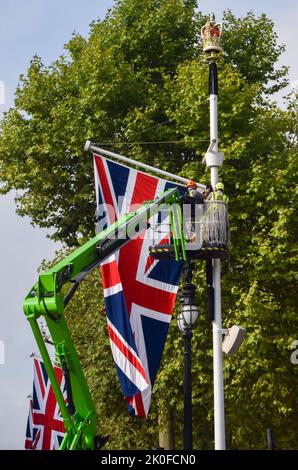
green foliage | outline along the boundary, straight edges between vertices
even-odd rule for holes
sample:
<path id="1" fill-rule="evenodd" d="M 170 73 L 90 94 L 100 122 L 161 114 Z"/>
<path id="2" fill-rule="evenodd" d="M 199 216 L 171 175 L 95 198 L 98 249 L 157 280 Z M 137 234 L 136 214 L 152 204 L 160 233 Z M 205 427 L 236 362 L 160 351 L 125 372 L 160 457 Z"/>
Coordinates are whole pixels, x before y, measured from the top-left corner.
<path id="1" fill-rule="evenodd" d="M 82 154 L 83 142 L 90 137 L 95 141 L 124 141 L 134 139 L 152 140 L 153 136 L 143 130 L 168 119 L 164 112 L 165 95 L 163 91 L 163 74 L 173 75 L 180 60 L 194 55 L 195 31 L 196 23 L 192 18 L 195 2 L 184 2 L 180 0 L 139 2 L 135 0 L 123 2 L 118 2 L 115 8 L 104 20 L 92 24 L 89 40 L 75 34 L 66 46 L 66 54 L 48 67 L 44 66 L 38 56 L 32 59 L 27 75 L 21 77 L 16 93 L 15 107 L 7 113 L 1 124 L 0 155 L 0 177 L 3 193 L 15 187 L 19 192 L 17 199 L 19 215 L 28 215 L 34 224 L 53 229 L 53 238 L 62 240 L 69 245 L 76 245 L 78 234 L 88 235 L 93 234 L 94 198 L 92 158 Z M 148 158 L 148 151 L 141 158 Z"/>
<path id="2" fill-rule="evenodd" d="M 1 124 L 0 149 L 0 177 L 3 193 L 13 188 L 18 190 L 18 214 L 29 216 L 34 224 L 54 230 L 54 238 L 62 240 L 70 246 L 77 244 L 80 236 L 86 237 L 93 234 L 94 195 L 92 161 L 81 153 L 84 140 L 90 138 L 95 142 L 113 141 L 115 150 L 172 172 L 207 182 L 210 174 L 200 161 L 209 141 L 208 67 L 202 59 L 199 31 L 206 18 L 196 11 L 196 1 L 168 0 L 120 0 L 103 21 L 92 23 L 89 39 L 74 35 L 66 46 L 66 54 L 48 67 L 35 57 L 17 89 L 15 107 L 6 114 Z M 282 88 L 287 81 L 286 68 L 276 69 L 275 65 L 284 47 L 278 45 L 272 22 L 264 15 L 257 19 L 252 13 L 238 20 L 229 10 L 225 15 L 225 51 L 219 63 L 219 129 L 221 150 L 225 152 L 225 163 L 221 172 L 229 198 L 232 247 L 229 262 L 223 263 L 222 301 L 225 327 L 241 323 L 247 330 L 247 339 L 235 357 L 225 360 L 226 412 L 229 448 L 260 449 L 266 447 L 265 436 L 266 427 L 272 426 L 279 448 L 297 448 L 297 404 L 298 368 L 290 363 L 291 343 L 297 336 L 297 154 L 297 97 L 293 96 L 287 110 L 280 110 L 269 98 L 273 92 Z M 152 448 L 158 441 L 158 416 L 166 416 L 170 410 L 174 417 L 176 448 L 182 448 L 183 396 L 183 358 L 181 337 L 172 321 L 161 368 L 156 381 L 149 420 L 143 421 L 129 417 L 119 386 L 109 348 L 104 317 L 97 314 L 104 311 L 99 274 L 95 272 L 83 284 L 66 313 L 98 411 L 100 433 L 111 434 L 110 448 Z M 193 359 L 194 447 L 202 449 L 213 448 L 213 411 L 211 326 L 205 318 L 206 298 L 203 263 L 198 263 L 195 277 L 201 314 L 193 338 Z M 147 146 L 127 144 L 138 141 L 181 141 L 177 143 Z"/>
<path id="3" fill-rule="evenodd" d="M 225 57 L 226 61 L 236 67 L 247 82 L 261 84 L 264 90 L 271 94 L 276 92 L 281 89 L 288 83 L 287 76 L 287 67 L 283 66 L 276 71 L 275 65 L 280 55 L 285 49 L 284 45 L 279 45 L 277 41 L 277 35 L 274 30 L 274 23 L 263 14 L 257 19 L 253 12 L 249 12 L 245 18 L 236 18 L 230 10 L 226 10 L 224 17 L 224 43 Z M 265 89 L 271 80 L 274 84 Z"/>

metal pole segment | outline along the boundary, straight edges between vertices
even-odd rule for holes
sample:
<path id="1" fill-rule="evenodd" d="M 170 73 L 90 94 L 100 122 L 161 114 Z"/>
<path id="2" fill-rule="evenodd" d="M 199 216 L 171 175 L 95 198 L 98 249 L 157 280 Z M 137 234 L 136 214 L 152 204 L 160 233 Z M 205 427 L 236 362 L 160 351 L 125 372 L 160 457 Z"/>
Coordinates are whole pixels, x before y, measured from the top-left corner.
<path id="1" fill-rule="evenodd" d="M 215 441 L 215 450 L 225 450 L 226 446 L 225 439 L 225 424 L 224 401 L 223 367 L 222 348 L 222 331 L 221 308 L 221 278 L 220 259 L 213 259 L 213 276 L 214 298 L 214 310 L 213 333 L 213 363 L 214 385 L 214 419 Z"/>
<path id="2" fill-rule="evenodd" d="M 192 450 L 192 394 L 191 371 L 191 342 L 192 332 L 188 331 L 183 335 L 184 343 L 184 450 Z"/>
<path id="3" fill-rule="evenodd" d="M 207 313 L 208 315 L 208 319 L 213 322 L 215 318 L 214 313 L 214 297 L 213 276 L 213 268 L 212 259 L 208 259 L 207 261 L 206 259 L 206 279 L 207 287 L 208 307 Z"/>
<path id="4" fill-rule="evenodd" d="M 214 146 L 213 148 L 217 153 L 218 149 L 218 124 L 217 120 L 218 110 L 218 96 L 214 94 L 211 94 L 209 99 L 210 103 L 210 142 L 214 141 Z M 214 168 L 216 167 L 211 167 Z"/>
<path id="5" fill-rule="evenodd" d="M 144 169 L 155 173 L 172 179 L 178 181 L 181 183 L 186 184 L 189 179 L 181 177 L 160 169 L 151 166 L 146 164 L 126 157 L 95 146 L 90 141 L 86 141 L 85 148 L 84 146 L 84 151 L 89 151 L 109 156 L 123 162 L 137 166 Z M 197 184 L 198 187 L 203 190 L 207 188 L 205 185 L 198 183 Z"/>
<path id="6" fill-rule="evenodd" d="M 223 371 L 222 348 L 222 329 L 221 306 L 221 276 L 220 259 L 213 259 L 213 277 L 214 299 L 213 343 L 213 367 L 214 389 L 214 421 L 215 443 L 215 450 L 225 450 L 226 446 L 225 439 L 225 424 L 224 401 Z M 210 142 L 214 142 L 214 151 L 218 153 L 218 101 L 217 66 L 215 62 L 209 62 L 209 90 L 213 92 L 210 96 Z M 211 183 L 213 188 L 218 181 L 219 166 L 211 166 Z"/>
<path id="7" fill-rule="evenodd" d="M 211 61 L 209 64 L 209 95 L 218 95 L 218 87 L 217 70 L 217 66 L 215 62 Z"/>
<path id="8" fill-rule="evenodd" d="M 267 438 L 268 446 L 268 450 L 276 450 L 276 447 L 274 439 L 272 430 L 271 428 L 267 428 Z"/>

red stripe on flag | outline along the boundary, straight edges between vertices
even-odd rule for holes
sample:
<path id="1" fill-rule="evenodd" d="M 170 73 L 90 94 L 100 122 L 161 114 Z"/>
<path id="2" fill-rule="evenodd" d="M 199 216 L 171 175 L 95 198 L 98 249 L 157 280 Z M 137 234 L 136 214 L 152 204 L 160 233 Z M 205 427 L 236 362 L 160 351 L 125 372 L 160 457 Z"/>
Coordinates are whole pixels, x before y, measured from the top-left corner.
<path id="1" fill-rule="evenodd" d="M 143 401 L 141 393 L 135 395 L 135 401 L 136 405 L 137 415 L 141 417 L 145 417 L 146 415 L 145 410 L 143 405 Z"/>
<path id="2" fill-rule="evenodd" d="M 63 376 L 63 373 L 61 368 L 59 367 L 54 366 L 54 371 L 60 387 L 61 385 L 62 380 Z"/>
<path id="3" fill-rule="evenodd" d="M 25 449 L 28 450 L 32 450 L 32 441 L 28 439 L 26 439 L 25 442 Z"/>
<path id="4" fill-rule="evenodd" d="M 145 201 L 154 199 L 158 182 L 158 179 L 141 173 L 137 173 L 134 190 L 131 201 L 131 206 L 135 206 L 133 208 L 134 209 Z"/>
<path id="5" fill-rule="evenodd" d="M 136 396 L 126 398 L 126 399 L 129 404 L 134 410 L 136 415 L 142 417 L 146 417 L 145 409 L 144 409 L 142 397 L 140 393 L 138 394 L 134 395 Z M 134 402 L 135 400 L 135 404 Z"/>
<path id="6" fill-rule="evenodd" d="M 137 271 L 143 243 L 142 238 L 138 238 L 133 240 L 121 249 L 119 259 L 119 272 L 125 294 L 125 299 L 129 314 L 130 316 L 132 302 L 135 302 L 134 294 L 136 294 L 136 289 L 129 288 L 129 286 L 134 286 L 136 282 Z M 157 189 L 158 179 L 141 173 L 137 174 L 131 205 L 135 206 L 142 203 L 147 200 L 153 200 Z M 144 291 L 141 290 L 141 297 L 144 296 Z M 128 265 L 130 269 L 126 269 Z"/>
<path id="7" fill-rule="evenodd" d="M 145 269 L 145 273 L 146 273 L 155 261 L 155 259 L 153 257 L 149 256 L 148 257 Z"/>
<path id="8" fill-rule="evenodd" d="M 38 376 L 38 382 L 40 386 L 42 396 L 43 398 L 45 394 L 45 390 L 43 382 L 43 377 L 42 373 L 40 369 L 41 366 L 38 360 L 36 359 L 34 359 L 35 364 L 35 368 Z"/>
<path id="9" fill-rule="evenodd" d="M 139 239 L 135 239 L 121 249 L 119 260 L 119 268 L 126 304 L 129 314 L 131 313 L 131 307 L 132 303 L 169 315 L 172 315 L 174 305 L 176 298 L 176 293 L 173 293 L 165 291 L 156 287 L 152 287 L 144 283 L 140 282 L 136 279 L 139 259 L 143 244 L 143 240 Z M 134 252 L 134 256 L 131 255 L 131 248 Z M 126 269 L 128 265 L 130 269 Z"/>
<path id="10" fill-rule="evenodd" d="M 111 340 L 124 355 L 129 361 L 138 371 L 142 376 L 147 383 L 149 383 L 148 382 L 145 371 L 136 358 L 131 352 L 123 343 L 110 326 L 108 324 L 108 330 L 109 336 Z"/>
<path id="11" fill-rule="evenodd" d="M 104 289 L 112 287 L 122 282 L 119 275 L 118 268 L 116 261 L 115 260 L 107 264 L 105 264 L 101 266 L 102 272 L 102 277 L 103 287 Z"/>

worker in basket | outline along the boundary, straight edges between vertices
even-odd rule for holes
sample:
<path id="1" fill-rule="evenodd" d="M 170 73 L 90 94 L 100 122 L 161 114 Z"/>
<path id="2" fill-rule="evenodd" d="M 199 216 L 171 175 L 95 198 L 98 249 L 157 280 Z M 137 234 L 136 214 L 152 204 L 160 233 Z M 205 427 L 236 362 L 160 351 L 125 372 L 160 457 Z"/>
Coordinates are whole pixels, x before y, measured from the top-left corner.
<path id="1" fill-rule="evenodd" d="M 218 201 L 222 201 L 226 203 L 228 203 L 228 195 L 227 197 L 224 193 L 224 184 L 221 182 L 217 182 L 214 188 L 214 192 L 210 195 L 210 200 Z"/>
<path id="2" fill-rule="evenodd" d="M 211 193 L 209 200 L 211 202 L 210 206 L 205 214 L 205 225 L 204 242 L 204 246 L 214 246 L 219 247 L 226 246 L 228 242 L 226 233 L 228 225 L 227 214 L 227 210 L 226 205 L 229 201 L 228 197 L 224 192 L 224 184 L 221 182 L 217 182 L 214 187 L 214 192 Z M 213 201 L 216 204 L 212 204 Z"/>
<path id="3" fill-rule="evenodd" d="M 200 214 L 203 210 L 203 206 L 201 206 L 201 211 L 199 206 L 204 204 L 202 203 L 209 198 L 213 190 L 211 185 L 207 185 L 205 190 L 201 192 L 197 188 L 197 183 L 193 180 L 189 180 L 187 184 L 187 193 L 184 198 L 184 208 L 186 232 L 186 239 L 191 242 L 199 242 L 200 225 Z"/>

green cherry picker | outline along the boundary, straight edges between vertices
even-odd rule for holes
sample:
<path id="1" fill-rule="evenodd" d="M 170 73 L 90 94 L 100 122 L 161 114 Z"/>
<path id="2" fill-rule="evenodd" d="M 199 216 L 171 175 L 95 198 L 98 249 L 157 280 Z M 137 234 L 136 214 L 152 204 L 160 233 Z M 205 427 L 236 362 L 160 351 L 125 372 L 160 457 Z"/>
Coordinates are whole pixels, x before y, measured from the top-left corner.
<path id="1" fill-rule="evenodd" d="M 227 253 L 227 212 L 225 204 L 216 202 L 205 204 L 199 217 L 196 243 L 190 242 L 185 235 L 183 216 L 184 207 L 183 200 L 177 188 L 172 188 L 153 201 L 146 202 L 135 211 L 124 215 L 115 222 L 54 266 L 47 272 L 40 274 L 36 283 L 26 297 L 23 306 L 24 312 L 30 324 L 62 415 L 66 432 L 60 447 L 61 450 L 85 449 L 99 449 L 106 443 L 106 438 L 96 435 L 96 411 L 64 314 L 65 308 L 71 300 L 82 280 L 95 268 L 132 239 L 139 235 L 150 227 L 150 221 L 165 205 L 169 213 L 170 225 L 170 242 L 167 246 L 153 244 L 148 253 L 155 258 L 185 260 L 192 258 L 201 258 L 224 257 Z M 55 352 L 62 368 L 66 383 L 67 405 L 64 399 L 55 374 L 51 360 L 42 335 L 38 321 L 39 317 L 44 317 L 55 348 Z M 71 287 L 64 297 L 62 290 L 63 286 L 70 283 Z M 153 231 L 159 228 L 152 226 Z"/>

